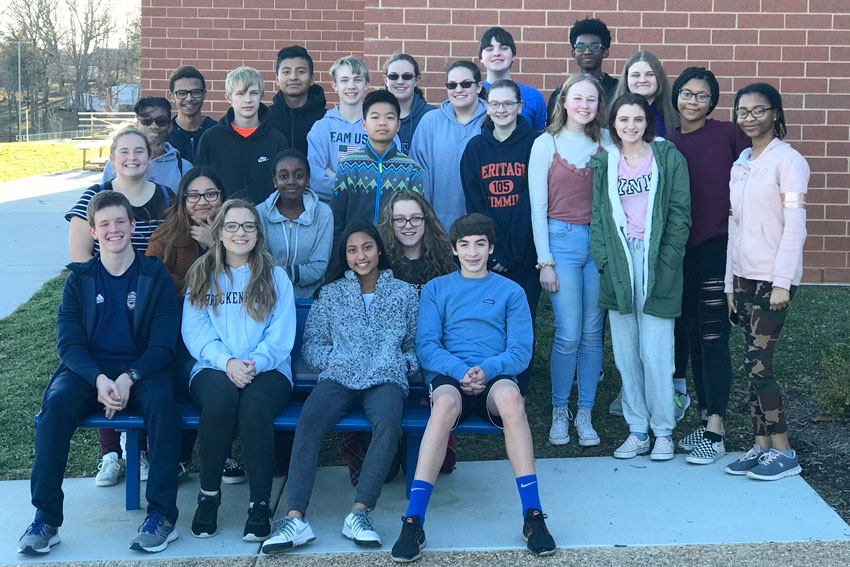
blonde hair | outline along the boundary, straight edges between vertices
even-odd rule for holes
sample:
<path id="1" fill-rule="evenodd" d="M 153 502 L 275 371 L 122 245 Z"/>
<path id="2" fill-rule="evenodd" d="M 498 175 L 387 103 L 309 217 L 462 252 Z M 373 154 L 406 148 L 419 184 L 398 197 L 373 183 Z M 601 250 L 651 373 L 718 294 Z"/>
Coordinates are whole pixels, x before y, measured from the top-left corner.
<path id="1" fill-rule="evenodd" d="M 593 120 L 585 126 L 585 135 L 595 142 L 600 142 L 602 138 L 601 132 L 606 110 L 606 104 L 604 92 L 598 80 L 590 74 L 578 73 L 570 76 L 563 85 L 557 97 L 552 113 L 552 119 L 545 131 L 553 136 L 557 135 L 566 125 L 568 117 L 564 105 L 567 94 L 571 87 L 579 83 L 587 81 L 595 86 L 598 96 L 598 106 L 596 114 Z"/>
<path id="2" fill-rule="evenodd" d="M 367 85 L 370 83 L 370 73 L 368 68 L 362 60 L 355 56 L 350 55 L 339 58 L 330 68 L 330 73 L 334 81 L 336 81 L 336 73 L 340 67 L 347 66 L 351 68 L 353 74 L 363 76 Z"/>
<path id="3" fill-rule="evenodd" d="M 118 141 L 123 137 L 130 135 L 137 135 L 143 139 L 149 157 L 151 156 L 152 152 L 149 140 L 147 138 L 140 130 L 133 126 L 126 126 L 114 134 L 110 147 L 110 157 L 114 156 L 115 150 L 117 149 Z"/>
<path id="4" fill-rule="evenodd" d="M 631 66 L 640 61 L 646 62 L 650 67 L 655 75 L 657 83 L 657 89 L 653 99 L 655 107 L 664 119 L 665 129 L 669 132 L 673 132 L 680 124 L 680 116 L 673 106 L 670 83 L 661 63 L 655 55 L 648 51 L 638 51 L 628 58 L 623 68 L 622 74 L 613 98 L 614 101 L 624 94 L 628 93 L 628 76 Z"/>
<path id="5" fill-rule="evenodd" d="M 241 66 L 228 73 L 225 82 L 225 91 L 231 95 L 238 86 L 245 88 L 256 86 L 260 89 L 261 96 L 265 94 L 264 81 L 260 73 L 254 68 L 246 66 Z"/>

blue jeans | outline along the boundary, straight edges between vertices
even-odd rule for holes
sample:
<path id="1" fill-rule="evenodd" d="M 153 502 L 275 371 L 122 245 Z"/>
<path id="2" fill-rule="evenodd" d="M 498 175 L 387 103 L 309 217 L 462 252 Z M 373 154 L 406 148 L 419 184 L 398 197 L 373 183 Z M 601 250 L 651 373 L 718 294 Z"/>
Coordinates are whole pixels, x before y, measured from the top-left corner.
<path id="1" fill-rule="evenodd" d="M 567 405 L 577 367 L 578 383 L 578 409 L 593 409 L 602 361 L 605 312 L 598 307 L 599 289 L 599 273 L 591 255 L 589 239 L 590 227 L 549 219 L 548 224 L 549 246 L 556 265 L 555 269 L 559 282 L 559 291 L 550 294 L 555 320 L 554 344 L 550 364 L 551 379 L 554 405 L 562 406 Z"/>

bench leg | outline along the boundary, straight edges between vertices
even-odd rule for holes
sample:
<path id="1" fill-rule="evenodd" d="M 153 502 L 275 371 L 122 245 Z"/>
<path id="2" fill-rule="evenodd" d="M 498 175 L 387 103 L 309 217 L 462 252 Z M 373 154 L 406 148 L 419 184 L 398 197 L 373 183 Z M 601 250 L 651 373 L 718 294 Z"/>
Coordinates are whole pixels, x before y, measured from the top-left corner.
<path id="1" fill-rule="evenodd" d="M 406 472 L 406 497 L 409 501 L 413 481 L 418 460 L 419 452 L 422 439 L 422 433 L 416 433 L 408 432 L 407 439 Z"/>
<path id="2" fill-rule="evenodd" d="M 130 429 L 126 431 L 126 439 L 125 452 L 124 456 L 126 465 L 126 510 L 138 510 L 140 507 L 140 429 Z"/>

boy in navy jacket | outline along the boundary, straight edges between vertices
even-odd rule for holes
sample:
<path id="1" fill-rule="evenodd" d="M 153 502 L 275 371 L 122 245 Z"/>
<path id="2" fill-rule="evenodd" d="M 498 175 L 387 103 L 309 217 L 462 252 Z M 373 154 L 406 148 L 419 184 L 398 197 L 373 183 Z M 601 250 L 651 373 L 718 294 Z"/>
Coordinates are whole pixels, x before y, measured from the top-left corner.
<path id="1" fill-rule="evenodd" d="M 32 502 L 36 509 L 35 519 L 19 541 L 18 552 L 26 554 L 45 554 L 59 541 L 58 528 L 63 523 L 63 495 L 61 487 L 72 436 L 77 425 L 94 412 L 103 411 L 108 419 L 127 407 L 142 416 L 147 433 L 151 467 L 146 489 L 147 515 L 129 548 L 140 551 L 155 552 L 164 550 L 178 535 L 174 527 L 179 512 L 176 508 L 180 410 L 173 398 L 171 366 L 179 325 L 178 305 L 171 278 L 159 260 L 135 252 L 130 240 L 135 227 L 131 205 L 124 195 L 114 191 L 103 191 L 92 198 L 88 206 L 87 215 L 92 236 L 100 242 L 100 253 L 87 262 L 70 264 L 57 319 L 57 341 L 60 363 L 45 392 L 35 437 L 35 460 L 31 477 Z"/>
<path id="2" fill-rule="evenodd" d="M 391 553 L 394 560 L 402 562 L 417 560 L 425 543 L 423 525 L 426 508 L 445 454 L 449 432 L 473 413 L 505 430 L 506 449 L 515 475 L 524 515 L 523 536 L 530 551 L 537 555 L 549 555 L 555 552 L 555 542 L 546 527 L 539 498 L 531 434 L 516 376 L 526 369 L 532 358 L 533 330 L 530 313 L 522 287 L 510 280 L 488 270 L 488 257 L 493 251 L 495 232 L 492 220 L 481 214 L 473 213 L 459 218 L 452 225 L 449 234 L 453 252 L 459 259 L 460 271 L 431 280 L 422 289 L 416 342 L 418 356 L 431 392 L 431 413 L 421 445 L 407 512 L 403 518 L 402 531 Z"/>

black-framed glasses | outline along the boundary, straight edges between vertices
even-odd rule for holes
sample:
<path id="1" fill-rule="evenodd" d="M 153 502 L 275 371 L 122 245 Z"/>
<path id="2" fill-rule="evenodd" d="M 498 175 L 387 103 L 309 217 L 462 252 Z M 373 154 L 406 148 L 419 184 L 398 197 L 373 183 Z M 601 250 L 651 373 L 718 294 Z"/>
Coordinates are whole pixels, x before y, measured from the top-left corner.
<path id="1" fill-rule="evenodd" d="M 753 118 L 757 119 L 763 117 L 768 110 L 773 110 L 773 107 L 763 107 L 759 106 L 749 110 L 740 108 L 735 111 L 736 118 L 740 120 L 744 120 L 751 114 Z"/>
<path id="2" fill-rule="evenodd" d="M 396 216 L 392 218 L 393 225 L 397 228 L 403 228 L 409 223 L 411 227 L 418 227 L 422 225 L 424 221 L 424 216 L 420 215 L 414 215 L 413 217 L 407 218 L 400 216 Z"/>
<path id="3" fill-rule="evenodd" d="M 477 83 L 471 80 L 466 80 L 460 82 L 450 81 L 445 83 L 445 87 L 450 91 L 455 90 L 459 85 L 463 89 L 468 89 Z"/>
<path id="4" fill-rule="evenodd" d="M 385 75 L 388 80 L 392 81 L 396 81 L 400 78 L 406 81 L 410 81 L 416 78 L 416 75 L 413 73 L 405 73 L 401 74 L 395 73 L 389 73 Z"/>
<path id="5" fill-rule="evenodd" d="M 711 101 L 711 94 L 703 92 L 693 93 L 692 91 L 685 89 L 679 91 L 679 97 L 683 100 L 690 100 L 694 97 L 698 103 L 705 103 Z"/>
<path id="6" fill-rule="evenodd" d="M 147 116 L 138 116 L 138 120 L 141 125 L 148 127 L 155 123 L 157 127 L 166 127 L 171 123 L 171 119 L 167 117 L 162 116 L 155 118 Z"/>
<path id="7" fill-rule="evenodd" d="M 180 90 L 172 92 L 177 99 L 183 100 L 190 96 L 194 99 L 198 99 L 205 95 L 205 89 L 192 89 L 190 90 Z"/>
<path id="8" fill-rule="evenodd" d="M 185 196 L 186 201 L 192 203 L 196 203 L 200 202 L 202 196 L 205 201 L 210 203 L 218 200 L 220 195 L 220 191 L 216 190 L 212 190 L 202 193 L 187 193 Z"/>
<path id="9" fill-rule="evenodd" d="M 241 228 L 247 233 L 255 232 L 259 225 L 255 222 L 250 221 L 243 223 L 231 222 L 227 222 L 223 224 L 224 230 L 230 233 L 235 233 Z"/>
<path id="10" fill-rule="evenodd" d="M 488 101 L 487 104 L 488 108 L 492 110 L 498 110 L 499 108 L 503 108 L 506 110 L 513 110 L 518 103 L 517 101 Z"/>
<path id="11" fill-rule="evenodd" d="M 589 51 L 590 53 L 594 53 L 598 52 L 603 49 L 603 45 L 599 42 L 595 42 L 588 44 L 581 42 L 577 42 L 573 47 L 574 50 L 579 53 L 586 51 Z"/>

